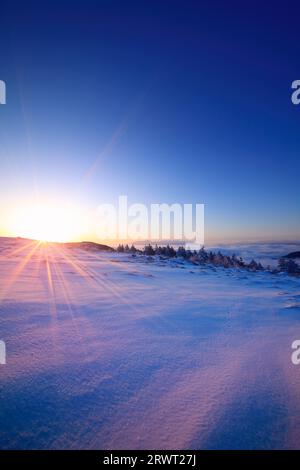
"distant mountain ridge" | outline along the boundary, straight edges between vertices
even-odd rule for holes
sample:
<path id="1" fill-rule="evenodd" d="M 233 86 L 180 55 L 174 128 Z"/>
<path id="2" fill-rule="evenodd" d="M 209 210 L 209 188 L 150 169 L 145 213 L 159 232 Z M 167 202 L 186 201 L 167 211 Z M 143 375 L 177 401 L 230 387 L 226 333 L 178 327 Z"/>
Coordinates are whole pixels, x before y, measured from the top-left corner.
<path id="1" fill-rule="evenodd" d="M 300 260 L 300 251 L 295 251 L 297 252 L 292 252 L 284 256 L 284 258 L 292 259 L 296 259 L 299 258 Z"/>
<path id="2" fill-rule="evenodd" d="M 70 242 L 62 243 L 63 246 L 67 248 L 79 248 L 88 251 L 107 251 L 111 252 L 115 251 L 113 248 L 107 245 L 101 244 L 94 242 L 87 241 L 83 241 L 81 242 Z"/>
<path id="3" fill-rule="evenodd" d="M 45 242 L 45 244 L 62 246 L 66 248 L 77 248 L 82 249 L 86 251 L 98 251 L 115 252 L 114 248 L 104 244 L 100 244 L 95 242 L 90 241 L 70 242 L 56 242 L 48 241 L 50 242 Z M 4 242 L 6 246 L 8 243 L 9 245 L 13 244 L 13 245 L 21 243 L 30 243 L 39 242 L 39 240 L 32 239 L 28 238 L 18 237 L 0 237 L 0 242 Z"/>

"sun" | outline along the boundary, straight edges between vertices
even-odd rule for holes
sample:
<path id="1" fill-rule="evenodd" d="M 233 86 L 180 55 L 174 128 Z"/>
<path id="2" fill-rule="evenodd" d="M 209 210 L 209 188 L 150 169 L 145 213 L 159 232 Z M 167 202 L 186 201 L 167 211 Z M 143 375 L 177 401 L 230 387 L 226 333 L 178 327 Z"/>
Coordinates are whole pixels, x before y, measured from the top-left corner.
<path id="1" fill-rule="evenodd" d="M 45 242 L 65 242 L 77 239 L 82 231 L 82 221 L 78 212 L 68 205 L 60 204 L 40 204 L 24 207 L 16 213 L 14 215 L 11 226 L 11 231 L 17 236 L 28 238 Z"/>

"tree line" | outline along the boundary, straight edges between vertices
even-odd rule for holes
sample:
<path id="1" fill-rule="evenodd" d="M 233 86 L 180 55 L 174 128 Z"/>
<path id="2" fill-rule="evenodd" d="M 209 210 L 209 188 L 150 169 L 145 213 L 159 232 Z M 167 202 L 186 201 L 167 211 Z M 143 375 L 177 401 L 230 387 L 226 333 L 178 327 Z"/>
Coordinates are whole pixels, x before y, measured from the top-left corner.
<path id="1" fill-rule="evenodd" d="M 215 252 L 205 250 L 203 246 L 200 250 L 191 250 L 187 249 L 183 246 L 180 246 L 176 249 L 171 245 L 161 246 L 148 244 L 141 249 L 137 248 L 133 245 L 129 246 L 128 244 L 121 244 L 117 247 L 116 251 L 120 253 L 129 253 L 133 255 L 141 254 L 150 257 L 157 256 L 161 259 L 179 258 L 190 262 L 196 265 L 207 265 L 220 266 L 226 268 L 239 268 L 246 269 L 250 271 L 261 271 L 265 270 L 274 273 L 278 273 L 282 272 L 293 275 L 300 275 L 300 268 L 297 263 L 290 259 L 280 258 L 278 265 L 275 269 L 271 269 L 270 267 L 264 268 L 261 263 L 256 261 L 253 259 L 248 263 L 241 257 L 236 256 L 235 254 L 229 255 L 224 254 L 219 251 Z"/>

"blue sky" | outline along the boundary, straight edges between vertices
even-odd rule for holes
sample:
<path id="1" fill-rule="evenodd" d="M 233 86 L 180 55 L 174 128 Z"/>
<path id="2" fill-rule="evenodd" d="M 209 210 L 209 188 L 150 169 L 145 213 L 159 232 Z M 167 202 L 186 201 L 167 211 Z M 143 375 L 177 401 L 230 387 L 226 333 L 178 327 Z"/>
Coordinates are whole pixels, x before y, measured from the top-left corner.
<path id="1" fill-rule="evenodd" d="M 206 234 L 210 239 L 227 240 L 297 239 L 300 233 L 299 210 L 299 154 L 300 108 L 291 104 L 291 82 L 300 78 L 299 6 L 294 2 L 263 5 L 259 2 L 121 1 L 75 2 L 4 2 L 0 30 L 0 78 L 7 83 L 7 104 L 0 107 L 0 232 L 6 234 L 6 214 L 22 201 L 36 197 L 72 200 L 92 211 L 101 202 L 116 202 L 119 195 L 127 194 L 130 202 L 202 203 L 206 205 Z"/>

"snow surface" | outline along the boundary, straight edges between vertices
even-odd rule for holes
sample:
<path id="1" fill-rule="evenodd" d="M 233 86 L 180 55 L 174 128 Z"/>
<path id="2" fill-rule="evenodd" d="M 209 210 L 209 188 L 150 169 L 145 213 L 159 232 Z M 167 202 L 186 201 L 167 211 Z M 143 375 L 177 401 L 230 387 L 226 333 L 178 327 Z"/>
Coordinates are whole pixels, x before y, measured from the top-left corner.
<path id="1" fill-rule="evenodd" d="M 179 260 L 161 260 L 115 253 L 94 253 L 51 245 L 47 247 L 25 240 L 2 239 L 0 243 L 0 338 L 7 343 L 7 365 L 1 365 L 0 448 L 23 449 L 240 449 L 300 448 L 300 368 L 291 363 L 291 343 L 300 338 L 300 298 L 299 279 L 265 272 L 253 273 L 241 270 L 194 266 Z"/>

